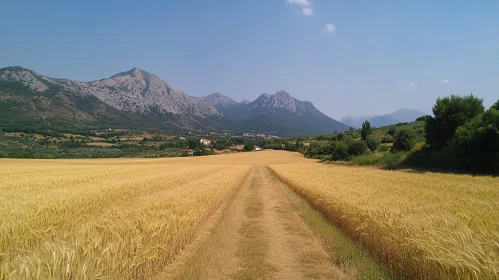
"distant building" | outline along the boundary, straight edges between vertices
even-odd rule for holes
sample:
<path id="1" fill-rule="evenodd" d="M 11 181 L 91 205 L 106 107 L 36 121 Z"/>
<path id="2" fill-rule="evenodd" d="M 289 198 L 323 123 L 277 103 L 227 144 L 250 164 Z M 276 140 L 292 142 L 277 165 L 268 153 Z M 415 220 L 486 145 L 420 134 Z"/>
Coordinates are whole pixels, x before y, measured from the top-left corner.
<path id="1" fill-rule="evenodd" d="M 201 140 L 200 138 L 200 143 L 203 145 L 207 146 L 211 144 L 211 141 L 208 139 L 202 138 Z"/>
<path id="2" fill-rule="evenodd" d="M 186 138 L 184 137 L 179 137 L 179 140 L 186 140 Z"/>
<path id="3" fill-rule="evenodd" d="M 265 137 L 265 134 L 256 134 L 257 137 Z"/>
<path id="4" fill-rule="evenodd" d="M 193 149 L 188 149 L 187 152 L 188 155 L 193 155 L 194 151 Z"/>

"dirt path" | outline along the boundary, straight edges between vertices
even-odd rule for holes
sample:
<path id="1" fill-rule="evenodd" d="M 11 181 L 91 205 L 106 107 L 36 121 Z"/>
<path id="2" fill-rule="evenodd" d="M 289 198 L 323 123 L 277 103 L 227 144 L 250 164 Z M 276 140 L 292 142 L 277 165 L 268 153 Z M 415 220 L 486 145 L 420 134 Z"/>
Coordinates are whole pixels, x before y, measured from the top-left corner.
<path id="1" fill-rule="evenodd" d="M 313 231 L 296 212 L 284 193 L 289 188 L 272 176 L 269 170 L 261 165 L 253 168 L 248 177 L 230 202 L 215 214 L 200 233 L 198 240 L 189 248 L 171 265 L 155 279 L 351 279 L 355 278 L 355 272 L 346 270 L 331 263 L 331 257 L 323 247 L 320 239 L 315 236 Z"/>

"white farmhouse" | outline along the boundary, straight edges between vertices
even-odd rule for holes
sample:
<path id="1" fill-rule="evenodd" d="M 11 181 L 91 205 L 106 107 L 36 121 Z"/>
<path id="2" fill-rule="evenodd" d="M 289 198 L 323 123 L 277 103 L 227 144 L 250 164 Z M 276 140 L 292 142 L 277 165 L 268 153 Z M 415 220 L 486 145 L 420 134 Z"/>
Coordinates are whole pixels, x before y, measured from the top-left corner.
<path id="1" fill-rule="evenodd" d="M 208 139 L 202 138 L 201 140 L 200 138 L 200 143 L 203 145 L 207 146 L 211 144 L 211 141 Z"/>

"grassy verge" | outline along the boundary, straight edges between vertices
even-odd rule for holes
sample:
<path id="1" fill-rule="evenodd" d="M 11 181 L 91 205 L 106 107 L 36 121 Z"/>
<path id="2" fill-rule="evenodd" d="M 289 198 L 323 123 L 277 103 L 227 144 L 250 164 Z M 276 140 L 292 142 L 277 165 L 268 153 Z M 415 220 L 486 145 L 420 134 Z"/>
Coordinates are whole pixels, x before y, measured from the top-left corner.
<path id="1" fill-rule="evenodd" d="M 353 267 L 358 271 L 357 279 L 401 279 L 392 274 L 379 265 L 373 257 L 362 246 L 351 239 L 347 235 L 330 223 L 326 217 L 322 213 L 315 209 L 303 198 L 297 194 L 289 187 L 284 187 L 283 191 L 285 195 L 299 215 L 303 219 L 309 224 L 316 234 L 323 242 L 324 246 L 332 258 L 334 263 L 341 266 L 349 267 Z M 275 180 L 279 180 L 272 171 L 272 176 Z"/>
<path id="2" fill-rule="evenodd" d="M 246 204 L 245 211 L 247 220 L 240 229 L 240 233 L 243 237 L 239 243 L 239 247 L 236 254 L 239 258 L 241 263 L 244 264 L 243 268 L 238 271 L 234 277 L 236 279 L 266 279 L 274 269 L 271 265 L 266 262 L 265 258 L 268 247 L 268 242 L 265 237 L 265 234 L 258 220 L 263 215 L 263 201 L 257 192 L 260 185 L 254 180 L 251 186 L 251 195 Z"/>

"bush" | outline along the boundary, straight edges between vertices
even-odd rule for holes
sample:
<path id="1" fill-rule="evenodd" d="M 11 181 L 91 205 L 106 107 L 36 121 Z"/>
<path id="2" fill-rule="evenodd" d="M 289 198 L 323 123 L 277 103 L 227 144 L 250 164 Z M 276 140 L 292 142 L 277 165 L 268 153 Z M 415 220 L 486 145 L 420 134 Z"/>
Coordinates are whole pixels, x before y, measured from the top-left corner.
<path id="1" fill-rule="evenodd" d="M 415 134 L 412 130 L 404 129 L 400 129 L 396 134 L 393 145 L 391 149 L 391 152 L 408 151 L 415 147 L 415 143 L 416 136 Z"/>
<path id="2" fill-rule="evenodd" d="M 392 137 L 396 134 L 397 130 L 395 127 L 392 126 L 388 129 L 387 134 L 388 135 L 392 136 Z"/>
<path id="3" fill-rule="evenodd" d="M 332 144 L 329 142 L 313 142 L 307 149 L 305 153 L 305 156 L 310 158 L 314 158 L 320 155 L 331 155 L 332 153 Z"/>
<path id="4" fill-rule="evenodd" d="M 378 148 L 380 144 L 379 140 L 375 137 L 371 136 L 368 136 L 366 142 L 367 147 L 373 152 Z"/>
<path id="5" fill-rule="evenodd" d="M 358 156 L 363 154 L 366 152 L 367 146 L 365 142 L 363 141 L 353 141 L 348 144 L 348 154 L 351 156 Z"/>
<path id="6" fill-rule="evenodd" d="M 348 160 L 349 158 L 348 147 L 346 143 L 338 141 L 332 143 L 332 149 L 333 150 L 331 158 L 335 161 L 340 160 Z"/>
<path id="7" fill-rule="evenodd" d="M 382 143 L 386 144 L 387 143 L 393 143 L 394 139 L 393 136 L 389 135 L 386 135 L 382 137 L 381 142 Z"/>
<path id="8" fill-rule="evenodd" d="M 400 152 L 398 153 L 386 153 L 381 156 L 379 156 L 375 154 L 363 155 L 356 157 L 352 159 L 352 164 L 355 165 L 377 165 L 382 166 L 389 167 L 398 163 L 404 158 L 406 153 L 404 152 Z"/>
<path id="9" fill-rule="evenodd" d="M 378 151 L 382 152 L 386 152 L 390 150 L 388 149 L 390 149 L 388 145 L 380 145 Z"/>

